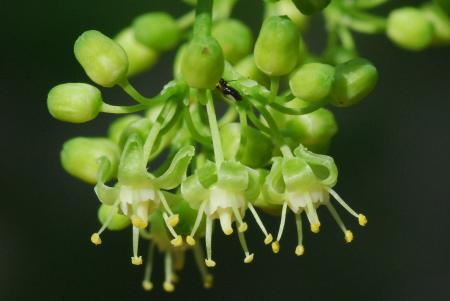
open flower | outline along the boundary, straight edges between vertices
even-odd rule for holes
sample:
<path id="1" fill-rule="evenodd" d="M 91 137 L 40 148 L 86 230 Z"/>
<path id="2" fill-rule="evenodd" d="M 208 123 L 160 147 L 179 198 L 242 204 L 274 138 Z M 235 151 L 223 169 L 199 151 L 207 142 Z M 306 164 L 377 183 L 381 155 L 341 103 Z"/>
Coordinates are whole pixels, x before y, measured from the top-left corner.
<path id="1" fill-rule="evenodd" d="M 265 181 L 263 192 L 265 197 L 265 202 L 271 205 L 281 205 L 281 220 L 277 238 L 272 244 L 273 253 L 278 253 L 280 248 L 279 244 L 285 225 L 287 208 L 288 206 L 295 215 L 298 237 L 298 244 L 296 248 L 295 253 L 299 256 L 304 253 L 302 228 L 301 213 L 305 212 L 307 218 L 310 224 L 310 228 L 313 233 L 318 233 L 321 225 L 317 212 L 317 208 L 322 205 L 326 206 L 344 234 L 345 241 L 350 243 L 353 239 L 353 235 L 351 231 L 347 229 L 334 207 L 330 201 L 330 193 L 338 202 L 338 203 L 359 220 L 359 225 L 364 226 L 367 222 L 366 216 L 357 213 L 347 205 L 344 201 L 332 188 L 337 183 L 337 169 L 333 159 L 327 156 L 315 154 L 308 151 L 304 146 L 300 146 L 294 151 L 295 157 L 287 146 L 283 146 L 282 150 L 284 157 L 276 157 L 271 170 Z"/>
<path id="2" fill-rule="evenodd" d="M 219 219 L 222 230 L 227 236 L 233 233 L 232 223 L 235 222 L 240 242 L 245 254 L 244 262 L 249 263 L 253 261 L 254 254 L 249 252 L 244 234 L 248 227 L 244 220 L 243 221 L 247 208 L 249 208 L 260 226 L 262 231 L 266 235 L 265 243 L 268 244 L 272 241 L 272 237 L 267 231 L 258 216 L 251 202 L 255 200 L 258 196 L 260 191 L 259 178 L 259 173 L 237 162 L 226 161 L 222 163 L 218 170 L 215 164 L 208 162 L 203 167 L 198 169 L 195 174 L 189 177 L 182 183 L 181 190 L 183 196 L 189 203 L 191 207 L 198 210 L 196 221 L 191 233 L 186 239 L 187 242 L 190 246 L 195 244 L 194 236 L 199 226 L 204 213 L 206 217 L 206 243 L 207 257 L 205 261 L 208 267 L 214 267 L 216 263 L 212 259 L 212 228 L 213 220 Z"/>

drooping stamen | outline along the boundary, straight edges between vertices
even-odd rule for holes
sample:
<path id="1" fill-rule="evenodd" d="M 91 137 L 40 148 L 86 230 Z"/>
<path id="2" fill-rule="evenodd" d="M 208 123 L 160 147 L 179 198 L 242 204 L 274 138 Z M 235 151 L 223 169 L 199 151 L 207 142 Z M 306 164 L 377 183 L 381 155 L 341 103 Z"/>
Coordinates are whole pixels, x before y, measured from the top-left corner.
<path id="1" fill-rule="evenodd" d="M 264 243 L 267 245 L 271 243 L 273 239 L 272 234 L 268 233 L 265 227 L 258 214 L 253 205 L 252 205 L 249 201 L 248 206 L 254 218 L 261 230 L 265 236 L 265 238 Z"/>
<path id="2" fill-rule="evenodd" d="M 178 224 L 179 220 L 179 215 L 177 214 L 175 215 L 172 211 L 168 205 L 168 204 L 164 195 L 161 191 L 158 191 L 158 192 L 160 199 L 165 211 L 169 214 L 168 221 L 169 225 L 173 227 L 174 227 Z"/>
<path id="3" fill-rule="evenodd" d="M 203 202 L 199 208 L 194 225 L 194 227 L 193 227 L 190 235 L 186 237 L 186 241 L 188 245 L 192 246 L 195 245 L 195 241 L 194 237 L 196 232 L 197 231 L 203 217 L 204 210 L 206 205 L 206 202 Z"/>
<path id="4" fill-rule="evenodd" d="M 233 233 L 233 229 L 231 225 L 232 221 L 232 218 L 230 210 L 228 209 L 219 208 L 217 211 L 219 217 L 219 221 L 223 232 L 224 232 L 225 235 L 230 235 Z"/>
<path id="5" fill-rule="evenodd" d="M 165 280 L 163 284 L 163 287 L 166 292 L 173 292 L 175 288 L 172 282 L 173 276 L 172 257 L 170 251 L 167 251 L 165 254 Z"/>
<path id="6" fill-rule="evenodd" d="M 206 227 L 205 240 L 207 253 L 207 257 L 205 260 L 205 262 L 206 266 L 210 267 L 214 267 L 216 264 L 212 259 L 212 220 L 211 218 L 207 216 L 206 219 Z"/>
<path id="7" fill-rule="evenodd" d="M 238 235 L 241 246 L 245 254 L 244 264 L 245 263 L 251 263 L 253 260 L 254 256 L 253 252 L 251 255 L 248 249 L 247 243 L 245 237 L 245 236 L 242 232 L 238 231 Z"/>
<path id="8" fill-rule="evenodd" d="M 320 222 L 316 211 L 313 205 L 313 201 L 309 193 L 305 193 L 306 201 L 306 206 L 305 211 L 308 219 L 310 223 L 311 231 L 314 233 L 318 233 L 320 230 Z"/>
<path id="9" fill-rule="evenodd" d="M 104 230 L 108 227 L 115 213 L 120 202 L 120 199 L 117 199 L 111 208 L 105 221 L 105 222 L 97 232 L 92 234 L 91 237 L 91 242 L 96 245 L 100 245 L 102 242 L 100 236 Z"/>
<path id="10" fill-rule="evenodd" d="M 282 236 L 285 224 L 286 219 L 286 215 L 288 203 L 284 201 L 282 209 L 280 225 L 276 241 L 272 243 L 272 250 L 274 253 L 278 253 L 280 248 L 279 242 Z"/>
<path id="11" fill-rule="evenodd" d="M 155 245 L 154 245 L 153 241 L 150 241 L 149 243 L 147 260 L 144 275 L 144 279 L 142 283 L 144 290 L 148 291 L 152 290 L 153 286 L 153 284 L 151 281 L 151 276 L 153 268 L 153 262 Z"/>
<path id="12" fill-rule="evenodd" d="M 298 256 L 300 256 L 304 254 L 304 247 L 302 242 L 303 240 L 303 236 L 302 225 L 301 214 L 300 212 L 295 214 L 295 218 L 297 231 L 298 240 L 298 244 L 295 250 L 295 254 Z"/>
<path id="13" fill-rule="evenodd" d="M 139 228 L 133 226 L 133 238 L 132 236 L 133 242 L 133 256 L 131 259 L 133 265 L 141 265 L 142 263 L 142 256 L 138 256 L 139 237 Z"/>
<path id="14" fill-rule="evenodd" d="M 325 204 L 336 222 L 340 228 L 343 232 L 345 237 L 346 242 L 349 243 L 353 240 L 353 235 L 351 231 L 347 229 L 345 225 L 334 207 L 330 202 L 326 202 Z"/>
<path id="15" fill-rule="evenodd" d="M 131 217 L 131 221 L 134 227 L 136 227 L 140 229 L 143 229 L 147 227 L 148 223 L 148 203 L 146 202 L 139 202 L 140 198 L 139 193 L 137 190 L 132 190 L 132 204 L 133 214 Z"/>
<path id="16" fill-rule="evenodd" d="M 247 223 L 243 222 L 243 220 L 239 211 L 238 208 L 237 208 L 233 206 L 232 209 L 235 217 L 238 223 L 239 223 L 238 232 L 242 233 L 246 231 L 248 228 L 248 227 Z"/>
<path id="17" fill-rule="evenodd" d="M 358 221 L 361 226 L 365 226 L 367 223 L 368 222 L 367 219 L 365 215 L 360 213 L 361 214 L 356 213 L 334 190 L 330 188 L 326 188 L 329 193 L 338 201 L 340 205 L 344 208 L 352 215 L 357 218 L 358 218 Z"/>
<path id="18" fill-rule="evenodd" d="M 163 212 L 163 218 L 168 229 L 171 234 L 174 238 L 171 240 L 171 244 L 176 247 L 178 247 L 182 245 L 183 241 L 181 235 L 178 235 L 173 228 L 169 223 L 169 217 L 168 217 L 166 212 Z"/>
<path id="19" fill-rule="evenodd" d="M 204 287 L 208 289 L 212 287 L 213 279 L 213 275 L 209 274 L 203 260 L 204 256 L 203 251 L 198 245 L 195 245 L 192 249 L 197 266 L 202 278 Z"/>

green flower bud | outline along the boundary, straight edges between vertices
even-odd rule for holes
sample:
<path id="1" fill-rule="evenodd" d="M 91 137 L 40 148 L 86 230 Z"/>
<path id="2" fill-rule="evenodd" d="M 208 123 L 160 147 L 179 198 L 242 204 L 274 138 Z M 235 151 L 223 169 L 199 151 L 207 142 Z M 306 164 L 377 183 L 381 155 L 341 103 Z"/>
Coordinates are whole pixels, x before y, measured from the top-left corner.
<path id="1" fill-rule="evenodd" d="M 180 30 L 174 18 L 168 14 L 163 12 L 152 12 L 140 16 L 135 19 L 133 23 L 133 28 L 136 40 L 148 47 L 160 51 L 166 51 L 171 49 L 176 46 L 180 38 Z"/>
<path id="2" fill-rule="evenodd" d="M 107 227 L 110 231 L 119 231 L 124 229 L 128 227 L 131 223 L 129 218 L 119 213 L 117 207 L 116 207 L 103 204 L 99 207 L 98 212 L 98 217 L 99 221 L 103 224 L 105 224 L 109 215 L 111 210 L 114 210 L 114 213 Z"/>
<path id="3" fill-rule="evenodd" d="M 128 58 L 129 64 L 127 75 L 130 76 L 134 75 L 151 68 L 157 61 L 159 56 L 157 52 L 151 48 L 149 48 L 140 43 L 135 39 L 134 32 L 132 28 L 126 28 L 117 35 L 114 40 L 121 46 L 122 46 L 126 53 Z"/>
<path id="4" fill-rule="evenodd" d="M 47 99 L 47 103 L 48 109 L 51 115 L 58 120 L 75 123 L 80 123 L 87 122 L 96 118 L 100 111 L 103 102 L 101 92 L 95 87 L 91 85 L 82 83 L 64 83 L 56 86 L 50 90 Z"/>
<path id="5" fill-rule="evenodd" d="M 259 70 L 255 63 L 254 57 L 253 55 L 249 55 L 234 66 L 235 71 L 236 71 L 243 76 L 253 80 L 257 82 L 261 85 L 268 87 L 270 83 L 269 78 L 263 73 Z"/>
<path id="6" fill-rule="evenodd" d="M 253 35 L 250 29 L 245 24 L 238 20 L 232 19 L 228 19 L 216 23 L 212 29 L 212 36 L 217 39 L 218 42 L 222 48 L 226 60 L 228 60 L 231 64 L 235 64 L 250 53 L 252 49 L 253 43 Z"/>
<path id="7" fill-rule="evenodd" d="M 105 138 L 96 138 L 76 137 L 78 138 L 73 138 L 64 143 L 60 156 L 63 168 L 71 175 L 91 184 L 96 183 L 98 170 L 100 165 L 99 158 L 106 157 L 110 163 L 109 173 L 103 176 L 107 180 L 112 178 L 115 174 L 118 164 L 120 151 L 117 145 Z"/>
<path id="8" fill-rule="evenodd" d="M 265 20 L 263 24 L 254 48 L 255 62 L 259 69 L 271 76 L 281 76 L 290 73 L 295 67 L 297 65 L 299 53 L 299 31 L 295 24 L 287 17 L 272 16 Z"/>
<path id="9" fill-rule="evenodd" d="M 308 26 L 309 22 L 309 18 L 300 12 L 291 0 L 281 0 L 270 5 L 267 13 L 267 17 L 272 16 L 281 16 L 286 15 L 298 26 L 301 31 L 305 31 Z"/>
<path id="10" fill-rule="evenodd" d="M 319 63 L 309 63 L 302 66 L 292 73 L 289 82 L 290 88 L 294 96 L 308 102 L 319 102 L 325 99 L 330 93 L 333 84 L 335 71 L 333 66 Z"/>
<path id="11" fill-rule="evenodd" d="M 445 14 L 441 7 L 430 2 L 424 5 L 421 10 L 425 15 L 428 20 L 432 25 L 434 30 L 433 40 L 433 44 L 440 45 L 446 45 L 450 44 L 450 17 Z"/>
<path id="12" fill-rule="evenodd" d="M 110 140 L 117 144 L 120 144 L 121 138 L 121 137 L 123 133 L 129 125 L 138 120 L 142 117 L 138 115 L 126 115 L 128 116 L 121 117 L 116 119 L 110 126 L 108 130 L 108 136 Z"/>
<path id="13" fill-rule="evenodd" d="M 175 79 L 179 79 L 182 78 L 181 68 L 182 62 L 182 58 L 188 45 L 189 44 L 184 44 L 178 48 L 175 58 L 173 66 L 173 75 Z"/>
<path id="14" fill-rule="evenodd" d="M 313 14 L 321 11 L 330 4 L 331 0 L 292 0 L 292 1 L 303 14 L 307 15 L 311 15 Z"/>
<path id="15" fill-rule="evenodd" d="M 127 126 L 122 129 L 122 132 L 119 141 L 119 145 L 122 149 L 123 148 L 130 135 L 135 134 L 137 134 L 139 138 L 141 143 L 144 143 L 153 123 L 147 118 L 144 118 L 140 117 L 131 122 L 127 124 Z"/>
<path id="16" fill-rule="evenodd" d="M 287 121 L 285 130 L 287 135 L 294 140 L 293 146 L 297 146 L 300 142 L 302 144 L 310 150 L 317 153 L 322 153 L 326 152 L 332 137 L 334 137 L 338 130 L 338 127 L 336 121 L 332 112 L 322 108 L 309 114 L 293 116 L 290 120 Z"/>
<path id="17" fill-rule="evenodd" d="M 188 45 L 183 55 L 181 65 L 181 72 L 184 78 L 190 87 L 200 89 L 214 89 L 216 85 L 222 76 L 224 69 L 224 55 L 221 47 L 218 42 L 214 38 L 207 36 L 195 37 Z"/>
<path id="18" fill-rule="evenodd" d="M 351 60 L 352 59 L 356 58 L 358 55 L 356 51 L 354 50 L 341 47 L 334 47 L 330 49 L 329 49 L 324 53 L 324 57 L 326 62 L 333 65 L 337 65 L 342 64 Z"/>
<path id="19" fill-rule="evenodd" d="M 74 52 L 77 59 L 89 77 L 96 83 L 105 87 L 111 87 L 121 82 L 126 78 L 128 66 L 128 61 L 127 54 L 121 46 L 108 37 L 102 34 L 101 32 L 93 30 L 89 30 L 80 35 L 76 41 L 74 47 Z"/>
<path id="20" fill-rule="evenodd" d="M 387 36 L 397 45 L 406 49 L 418 51 L 423 49 L 430 45 L 433 37 L 433 28 L 431 24 L 427 19 L 424 13 L 418 9 L 411 7 L 404 7 L 391 11 L 388 17 L 387 24 Z"/>
<path id="21" fill-rule="evenodd" d="M 221 127 L 220 131 L 222 140 L 223 151 L 225 159 L 231 161 L 237 159 L 243 164 L 252 168 L 256 168 L 264 166 L 271 158 L 273 145 L 269 138 L 258 131 L 251 127 L 247 127 L 244 136 L 245 142 L 242 141 L 241 132 L 241 125 L 238 123 L 230 123 Z"/>
<path id="22" fill-rule="evenodd" d="M 340 65 L 336 67 L 335 78 L 331 93 L 332 99 L 332 103 L 337 106 L 343 107 L 347 107 L 355 104 L 368 95 L 374 88 L 378 79 L 378 72 L 374 65 L 366 59 L 357 58 Z"/>

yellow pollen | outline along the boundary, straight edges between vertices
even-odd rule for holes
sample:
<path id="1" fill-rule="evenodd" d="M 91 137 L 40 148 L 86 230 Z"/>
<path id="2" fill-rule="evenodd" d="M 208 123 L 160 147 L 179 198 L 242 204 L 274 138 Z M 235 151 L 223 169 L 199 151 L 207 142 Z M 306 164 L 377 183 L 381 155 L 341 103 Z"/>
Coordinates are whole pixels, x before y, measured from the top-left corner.
<path id="1" fill-rule="evenodd" d="M 345 233 L 345 241 L 348 243 L 352 242 L 353 238 L 353 234 L 350 230 L 346 230 Z"/>
<path id="2" fill-rule="evenodd" d="M 143 262 L 142 257 L 143 256 L 139 256 L 137 257 L 133 256 L 132 258 L 131 256 L 131 260 L 132 264 L 137 266 L 142 265 Z"/>
<path id="3" fill-rule="evenodd" d="M 174 285 L 170 282 L 164 282 L 163 285 L 163 289 L 167 292 L 173 292 L 175 289 Z"/>
<path id="4" fill-rule="evenodd" d="M 270 244 L 273 240 L 273 238 L 272 234 L 269 233 L 265 238 L 264 240 L 264 244 L 266 245 Z"/>
<path id="5" fill-rule="evenodd" d="M 203 284 L 205 289 L 210 289 L 212 287 L 213 283 L 213 276 L 209 274 L 207 274 L 206 276 L 205 274 L 204 282 Z"/>
<path id="6" fill-rule="evenodd" d="M 131 218 L 131 221 L 134 227 L 141 229 L 143 229 L 147 227 L 148 223 L 149 222 L 145 221 L 139 217 L 135 215 L 134 214 Z"/>
<path id="7" fill-rule="evenodd" d="M 216 262 L 210 259 L 205 259 L 205 263 L 207 267 L 214 267 L 216 266 Z"/>
<path id="8" fill-rule="evenodd" d="M 196 242 L 194 238 L 190 235 L 189 234 L 186 238 L 186 241 L 188 245 L 193 246 L 197 243 Z"/>
<path id="9" fill-rule="evenodd" d="M 94 233 L 90 236 L 92 237 L 90 238 L 92 243 L 95 245 L 99 245 L 103 242 L 102 241 L 99 234 L 98 233 Z"/>
<path id="10" fill-rule="evenodd" d="M 249 255 L 245 257 L 244 262 L 245 263 L 247 264 L 252 262 L 254 258 L 254 254 L 249 254 Z"/>
<path id="11" fill-rule="evenodd" d="M 248 227 L 247 223 L 243 222 L 245 223 L 243 223 L 239 225 L 238 231 L 242 233 L 246 231 L 247 231 Z"/>
<path id="12" fill-rule="evenodd" d="M 233 228 L 229 227 L 230 228 L 227 228 L 223 231 L 225 235 L 229 236 L 229 235 L 233 234 Z"/>
<path id="13" fill-rule="evenodd" d="M 368 222 L 368 221 L 365 215 L 361 214 L 359 214 L 358 217 L 359 224 L 362 226 L 365 226 Z"/>
<path id="14" fill-rule="evenodd" d="M 170 226 L 174 227 L 178 224 L 179 220 L 179 215 L 177 214 L 170 216 L 167 221 Z"/>
<path id="15" fill-rule="evenodd" d="M 273 253 L 277 254 L 278 252 L 279 254 L 280 249 L 280 245 L 278 241 L 274 241 L 271 245 Z"/>
<path id="16" fill-rule="evenodd" d="M 145 291 L 151 291 L 153 287 L 153 285 L 150 281 L 146 280 L 145 280 L 142 282 L 142 286 Z"/>
<path id="17" fill-rule="evenodd" d="M 310 227 L 312 232 L 316 234 L 320 232 L 320 223 L 316 223 L 318 224 L 311 224 L 311 226 Z"/>
<path id="18" fill-rule="evenodd" d="M 180 236 L 182 235 L 177 235 L 177 237 L 171 240 L 171 244 L 176 247 L 178 247 L 182 245 L 183 241 L 182 237 Z"/>
<path id="19" fill-rule="evenodd" d="M 302 256 L 304 253 L 304 246 L 302 245 L 298 245 L 295 250 L 295 254 L 298 256 Z"/>

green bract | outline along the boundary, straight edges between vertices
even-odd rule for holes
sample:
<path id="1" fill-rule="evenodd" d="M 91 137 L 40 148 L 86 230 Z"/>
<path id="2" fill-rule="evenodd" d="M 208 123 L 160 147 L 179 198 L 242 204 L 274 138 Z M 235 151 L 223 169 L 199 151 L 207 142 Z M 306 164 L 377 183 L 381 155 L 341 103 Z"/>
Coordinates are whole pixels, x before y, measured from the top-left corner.
<path id="1" fill-rule="evenodd" d="M 289 82 L 289 85 L 293 95 L 307 102 L 319 102 L 324 100 L 329 95 L 333 84 L 335 71 L 333 66 L 319 63 L 310 63 L 303 65 L 291 74 Z"/>
<path id="2" fill-rule="evenodd" d="M 128 227 L 131 223 L 130 219 L 124 215 L 120 214 L 118 208 L 114 208 L 113 206 L 110 206 L 103 204 L 99 207 L 98 212 L 98 218 L 101 223 L 104 224 L 107 222 L 108 217 L 111 213 L 112 210 L 113 214 L 107 226 L 107 229 L 113 231 L 117 231 L 122 230 Z"/>
<path id="3" fill-rule="evenodd" d="M 245 24 L 238 20 L 232 19 L 224 20 L 216 23 L 212 29 L 212 36 L 217 40 L 221 47 L 222 47 L 225 59 L 229 61 L 233 65 L 249 54 L 252 48 L 253 44 L 253 36 L 251 30 Z"/>
<path id="4" fill-rule="evenodd" d="M 411 7 L 403 7 L 392 11 L 389 15 L 387 22 L 387 34 L 390 39 L 399 46 L 411 50 L 421 50 L 429 46 L 433 38 L 433 28 L 431 23 L 427 19 L 424 13 L 418 9 Z"/>
<path id="5" fill-rule="evenodd" d="M 148 47 L 160 51 L 166 51 L 171 49 L 176 46 L 180 38 L 180 31 L 175 19 L 168 14 L 163 12 L 152 12 L 140 16 L 135 19 L 133 23 L 133 28 L 136 40 Z"/>
<path id="6" fill-rule="evenodd" d="M 127 55 L 122 47 L 111 39 L 100 32 L 95 30 L 89 30 L 80 35 L 76 41 L 74 47 L 74 52 L 77 59 L 89 77 L 96 83 L 105 87 L 111 87 L 121 82 L 126 79 L 128 66 L 128 60 Z"/>
<path id="7" fill-rule="evenodd" d="M 297 65 L 299 53 L 299 31 L 295 24 L 287 17 L 272 16 L 265 20 L 263 24 L 255 45 L 254 54 L 255 58 L 255 62 L 259 69 L 268 75 L 273 76 L 281 76 L 290 73 L 295 67 Z"/>
<path id="8" fill-rule="evenodd" d="M 114 40 L 121 46 L 122 46 L 126 53 L 128 58 L 129 64 L 127 75 L 130 76 L 140 73 L 152 67 L 156 63 L 159 56 L 157 52 L 153 49 L 145 46 L 139 42 L 135 38 L 134 33 L 132 28 L 126 28 L 117 35 Z"/>
<path id="9" fill-rule="evenodd" d="M 200 89 L 213 89 L 221 78 L 224 70 L 224 55 L 221 47 L 218 42 L 214 38 L 207 36 L 202 36 L 200 37 L 195 37 L 188 45 L 184 51 L 181 61 L 181 72 L 183 77 L 190 87 Z"/>
<path id="10" fill-rule="evenodd" d="M 349 61 L 336 67 L 335 78 L 331 94 L 332 98 L 332 103 L 337 106 L 344 107 L 350 106 L 355 104 L 368 95 L 374 88 L 378 79 L 378 72 L 374 65 L 366 59 L 358 58 Z"/>
<path id="11" fill-rule="evenodd" d="M 91 184 L 96 183 L 99 171 L 101 158 L 105 158 L 108 162 L 108 167 L 105 171 L 104 177 L 106 181 L 112 178 L 115 174 L 118 165 L 120 152 L 118 146 L 109 140 L 104 138 L 92 138 L 78 137 L 69 140 L 64 143 L 60 156 L 63 168 L 71 175 Z"/>
<path id="12" fill-rule="evenodd" d="M 318 12 L 322 10 L 330 4 L 331 0 L 292 0 L 292 1 L 303 14 L 307 15 L 311 15 Z"/>
<path id="13" fill-rule="evenodd" d="M 95 119 L 100 111 L 103 104 L 101 92 L 95 87 L 91 85 L 82 83 L 64 83 L 56 86 L 50 90 L 47 99 L 47 103 L 48 109 L 51 115 L 58 120 L 76 123 L 83 123 Z"/>

